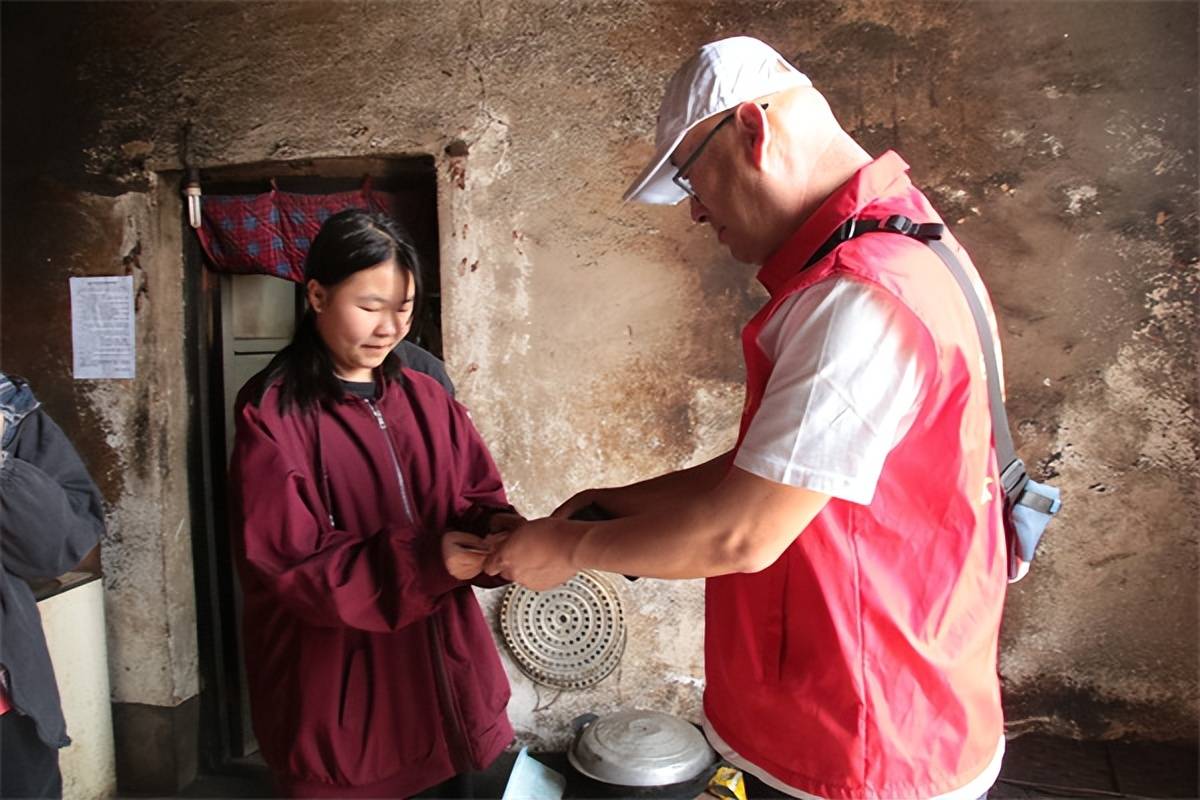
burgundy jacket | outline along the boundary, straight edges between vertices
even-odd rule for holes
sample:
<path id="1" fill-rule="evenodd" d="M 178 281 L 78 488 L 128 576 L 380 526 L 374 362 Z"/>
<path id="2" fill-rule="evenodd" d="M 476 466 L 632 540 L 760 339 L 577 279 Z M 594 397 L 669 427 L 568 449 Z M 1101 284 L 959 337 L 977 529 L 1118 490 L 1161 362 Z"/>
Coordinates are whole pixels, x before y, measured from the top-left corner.
<path id="1" fill-rule="evenodd" d="M 298 796 L 397 796 L 411 794 L 461 772 L 485 767 L 510 743 L 513 731 L 504 711 L 511 692 L 492 637 L 470 586 L 449 576 L 440 557 L 440 536 L 448 529 L 482 532 L 495 509 L 509 509 L 499 474 L 468 414 L 433 379 L 405 368 L 402 382 L 382 381 L 373 402 L 351 395 L 320 409 L 279 415 L 279 383 L 262 390 L 262 377 L 250 381 L 239 395 L 231 476 L 239 568 L 244 596 L 243 629 L 253 725 L 263 755 L 287 794 Z"/>

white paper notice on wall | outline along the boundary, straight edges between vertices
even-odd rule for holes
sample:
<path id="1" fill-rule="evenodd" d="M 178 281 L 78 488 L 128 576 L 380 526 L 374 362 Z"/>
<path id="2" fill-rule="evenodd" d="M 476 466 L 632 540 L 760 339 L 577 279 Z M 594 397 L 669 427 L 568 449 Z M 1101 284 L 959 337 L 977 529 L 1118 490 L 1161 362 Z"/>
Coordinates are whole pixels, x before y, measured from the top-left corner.
<path id="1" fill-rule="evenodd" d="M 135 377 L 135 314 L 132 276 L 112 276 L 108 277 L 70 277 L 70 292 L 73 350 L 74 379 L 131 379 Z"/>

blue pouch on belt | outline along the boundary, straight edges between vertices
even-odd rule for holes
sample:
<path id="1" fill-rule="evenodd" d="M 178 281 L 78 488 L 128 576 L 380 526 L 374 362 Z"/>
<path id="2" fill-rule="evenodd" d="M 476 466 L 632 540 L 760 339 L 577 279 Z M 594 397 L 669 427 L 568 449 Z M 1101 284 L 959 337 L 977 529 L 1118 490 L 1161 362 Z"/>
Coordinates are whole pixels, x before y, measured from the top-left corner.
<path id="1" fill-rule="evenodd" d="M 1030 480 L 1026 480 L 1015 501 L 1010 504 L 1006 503 L 1005 525 L 1009 546 L 1008 561 L 1010 582 L 1020 580 L 1028 571 L 1037 546 L 1047 525 L 1061 508 L 1060 492 L 1058 488 Z"/>

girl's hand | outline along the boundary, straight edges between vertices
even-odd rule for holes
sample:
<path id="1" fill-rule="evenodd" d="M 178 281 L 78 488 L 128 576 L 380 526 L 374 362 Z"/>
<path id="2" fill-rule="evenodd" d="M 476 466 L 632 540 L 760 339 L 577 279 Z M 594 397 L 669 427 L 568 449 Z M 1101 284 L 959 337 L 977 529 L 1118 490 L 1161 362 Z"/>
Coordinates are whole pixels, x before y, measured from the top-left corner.
<path id="1" fill-rule="evenodd" d="M 491 544 L 472 534 L 454 530 L 445 532 L 441 541 L 442 555 L 446 570 L 453 577 L 459 580 L 470 581 L 480 574 L 485 560 L 492 550 Z"/>

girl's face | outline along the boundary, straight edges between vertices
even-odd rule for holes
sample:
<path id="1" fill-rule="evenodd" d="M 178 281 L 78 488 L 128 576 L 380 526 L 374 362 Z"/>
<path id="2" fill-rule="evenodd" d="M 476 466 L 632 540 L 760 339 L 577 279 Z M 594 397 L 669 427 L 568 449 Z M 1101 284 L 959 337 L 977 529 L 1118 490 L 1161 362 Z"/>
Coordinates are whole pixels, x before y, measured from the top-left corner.
<path id="1" fill-rule="evenodd" d="M 309 280 L 306 289 L 309 303 L 316 313 L 316 324 L 318 332 L 332 356 L 336 374 L 345 381 L 372 381 L 372 372 L 407 333 L 411 326 L 414 298 L 414 285 L 409 271 L 400 267 L 393 258 L 373 266 L 360 270 L 334 286 L 324 286 L 315 280 Z"/>

